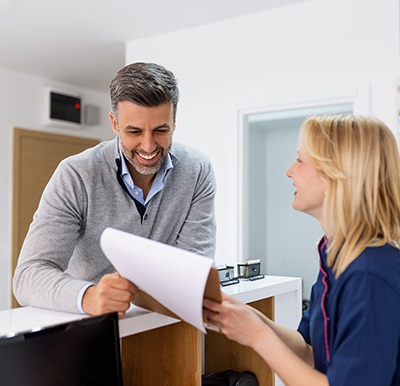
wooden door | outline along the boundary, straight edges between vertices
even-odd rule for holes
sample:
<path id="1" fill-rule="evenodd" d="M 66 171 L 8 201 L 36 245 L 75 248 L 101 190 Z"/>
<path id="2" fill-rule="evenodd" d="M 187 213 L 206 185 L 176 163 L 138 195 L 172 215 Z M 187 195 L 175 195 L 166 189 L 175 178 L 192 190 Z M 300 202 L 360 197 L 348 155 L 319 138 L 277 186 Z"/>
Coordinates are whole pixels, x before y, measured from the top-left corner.
<path id="1" fill-rule="evenodd" d="M 11 267 L 13 276 L 17 262 L 20 250 L 33 217 L 33 215 L 37 208 L 41 195 L 48 181 L 61 160 L 69 156 L 80 152 L 99 143 L 99 140 L 79 137 L 55 134 L 23 129 L 15 128 L 14 133 L 13 187 L 12 232 L 12 262 Z M 12 294 L 12 307 L 17 307 L 18 303 Z"/>

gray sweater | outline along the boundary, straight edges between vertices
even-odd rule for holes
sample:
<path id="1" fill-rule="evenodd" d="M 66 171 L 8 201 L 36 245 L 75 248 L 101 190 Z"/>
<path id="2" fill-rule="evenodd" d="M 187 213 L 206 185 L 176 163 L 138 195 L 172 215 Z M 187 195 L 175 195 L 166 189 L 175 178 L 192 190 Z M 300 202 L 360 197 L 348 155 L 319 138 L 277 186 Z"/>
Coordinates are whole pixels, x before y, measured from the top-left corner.
<path id="1" fill-rule="evenodd" d="M 98 145 L 79 154 L 70 157 L 62 161 L 54 173 L 44 191 L 21 251 L 13 282 L 14 294 L 20 304 L 69 312 L 78 312 L 77 300 L 80 289 L 89 282 L 98 282 L 103 275 L 114 271 L 113 267 L 102 252 L 99 243 L 101 234 L 106 227 L 111 227 L 213 258 L 215 250 L 215 219 L 214 210 L 215 180 L 212 167 L 208 159 L 199 151 L 177 143 L 173 143 L 170 153 L 173 165 L 164 179 L 164 188 L 153 197 L 148 204 L 142 220 L 133 200 L 117 180 L 117 170 L 118 148 L 116 139 Z"/>

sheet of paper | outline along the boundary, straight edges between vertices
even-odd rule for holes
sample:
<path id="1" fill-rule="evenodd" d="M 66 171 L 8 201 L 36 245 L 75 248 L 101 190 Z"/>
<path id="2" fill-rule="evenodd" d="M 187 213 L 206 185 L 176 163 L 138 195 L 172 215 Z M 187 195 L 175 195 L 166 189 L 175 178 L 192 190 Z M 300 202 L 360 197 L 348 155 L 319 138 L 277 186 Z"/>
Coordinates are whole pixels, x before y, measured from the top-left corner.
<path id="1" fill-rule="evenodd" d="M 127 278 L 141 290 L 160 303 L 177 316 L 205 333 L 203 322 L 202 305 L 206 283 L 214 260 L 187 251 L 111 228 L 106 228 L 101 237 L 100 244 L 104 253 L 122 277 Z"/>

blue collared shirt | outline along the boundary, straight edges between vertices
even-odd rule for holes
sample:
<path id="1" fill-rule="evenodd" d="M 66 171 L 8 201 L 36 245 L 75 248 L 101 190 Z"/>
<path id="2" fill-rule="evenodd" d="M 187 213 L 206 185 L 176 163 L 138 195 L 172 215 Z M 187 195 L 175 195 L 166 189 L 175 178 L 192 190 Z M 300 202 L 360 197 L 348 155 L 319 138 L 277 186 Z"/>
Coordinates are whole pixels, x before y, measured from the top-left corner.
<path id="1" fill-rule="evenodd" d="M 154 180 L 150 190 L 145 200 L 141 188 L 135 185 L 130 173 L 121 149 L 120 142 L 118 142 L 119 151 L 121 162 L 121 176 L 127 189 L 132 196 L 143 205 L 146 206 L 153 196 L 163 189 L 164 185 L 164 179 L 169 169 L 173 168 L 172 161 L 169 153 L 160 169 L 157 173 Z"/>

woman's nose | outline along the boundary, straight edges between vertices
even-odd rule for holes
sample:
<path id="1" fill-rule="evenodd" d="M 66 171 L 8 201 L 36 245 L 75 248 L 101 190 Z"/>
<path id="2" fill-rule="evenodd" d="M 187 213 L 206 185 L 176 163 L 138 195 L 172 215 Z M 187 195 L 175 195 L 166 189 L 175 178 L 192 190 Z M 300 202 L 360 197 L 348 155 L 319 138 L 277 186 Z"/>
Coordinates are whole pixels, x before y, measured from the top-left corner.
<path id="1" fill-rule="evenodd" d="M 294 162 L 287 170 L 286 172 L 286 176 L 290 178 L 292 178 L 292 174 L 294 166 Z"/>

